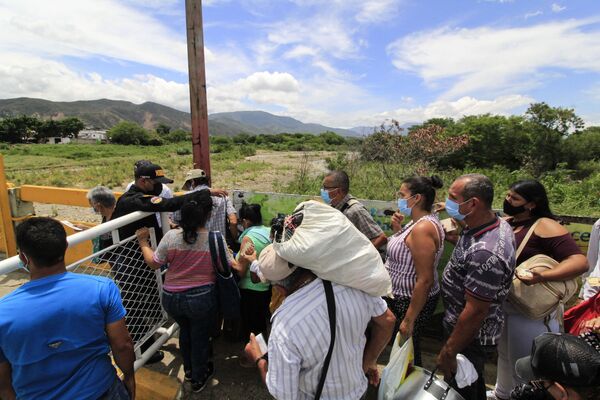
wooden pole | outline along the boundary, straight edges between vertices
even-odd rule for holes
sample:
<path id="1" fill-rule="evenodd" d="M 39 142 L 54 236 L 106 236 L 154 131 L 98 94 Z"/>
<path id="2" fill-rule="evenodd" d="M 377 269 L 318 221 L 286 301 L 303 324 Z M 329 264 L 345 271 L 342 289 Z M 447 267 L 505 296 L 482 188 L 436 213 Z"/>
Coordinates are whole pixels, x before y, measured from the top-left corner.
<path id="1" fill-rule="evenodd" d="M 188 53 L 189 79 L 192 132 L 193 156 L 194 168 L 202 168 L 210 178 L 211 175 L 210 164 L 208 120 L 206 86 L 205 65 L 203 35 L 202 14 L 202 0 L 186 0 L 186 18 Z"/>
<path id="2" fill-rule="evenodd" d="M 14 228 L 12 221 L 12 215 L 10 207 L 8 192 L 8 187 L 4 170 L 4 164 L 3 157 L 0 153 L 0 210 L 3 234 L 5 243 L 5 247 L 7 258 L 17 254 L 16 242 Z"/>

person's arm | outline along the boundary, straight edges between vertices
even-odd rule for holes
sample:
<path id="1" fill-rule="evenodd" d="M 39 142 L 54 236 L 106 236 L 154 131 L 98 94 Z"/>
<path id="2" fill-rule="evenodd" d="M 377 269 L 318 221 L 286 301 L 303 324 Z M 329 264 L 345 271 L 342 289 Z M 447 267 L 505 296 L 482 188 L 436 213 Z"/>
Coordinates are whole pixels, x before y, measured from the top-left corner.
<path id="1" fill-rule="evenodd" d="M 236 213 L 232 213 L 227 215 L 228 220 L 229 222 L 229 226 L 228 228 L 234 240 L 237 240 L 239 235 L 238 226 L 237 228 L 238 220 Z"/>
<path id="2" fill-rule="evenodd" d="M 374 238 L 370 239 L 371 243 L 375 246 L 374 247 L 378 249 L 383 246 L 387 243 L 387 237 L 383 231 L 380 235 Z"/>
<path id="3" fill-rule="evenodd" d="M 368 378 L 370 384 L 375 385 L 379 384 L 379 373 L 377 367 L 377 360 L 389 342 L 392 335 L 396 319 L 392 312 L 387 308 L 384 313 L 371 319 L 371 328 L 370 336 L 366 344 L 363 354 L 363 369 Z"/>
<path id="4" fill-rule="evenodd" d="M 242 277 L 246 275 L 248 267 L 252 261 L 248 257 L 244 257 L 239 251 L 237 261 L 239 269 L 238 272 L 240 275 Z M 246 251 L 247 255 L 249 250 L 252 255 L 253 244 L 252 240 L 247 236 L 245 236 L 242 241 L 240 248 L 243 249 L 247 246 Z"/>
<path id="5" fill-rule="evenodd" d="M 532 275 L 524 276 L 515 275 L 527 285 L 548 281 L 563 281 L 573 279 L 586 272 L 589 268 L 587 259 L 580 251 L 577 245 L 570 235 L 566 228 L 555 221 L 547 218 L 542 218 L 536 227 L 534 233 L 541 238 L 546 239 L 553 239 L 551 251 L 552 256 L 560 262 L 556 267 L 539 273 L 535 271 L 530 271 Z M 566 249 L 570 252 L 569 256 L 561 260 L 560 255 Z"/>
<path id="6" fill-rule="evenodd" d="M 250 337 L 249 341 L 245 347 L 245 352 L 249 360 L 253 361 L 256 365 L 259 371 L 260 376 L 262 381 L 266 384 L 266 379 L 268 367 L 268 363 L 266 359 L 262 358 L 262 353 L 259 345 L 255 337 L 254 333 L 250 333 Z"/>
<path id="7" fill-rule="evenodd" d="M 4 400 L 16 400 L 16 394 L 12 385 L 12 373 L 11 366 L 8 361 L 3 361 L 5 362 L 0 362 L 0 398 Z"/>
<path id="8" fill-rule="evenodd" d="M 456 355 L 465 348 L 475 339 L 488 312 L 491 302 L 476 298 L 467 292 L 465 295 L 466 301 L 465 307 L 461 313 L 451 334 L 439 354 L 436 361 L 438 367 L 445 377 L 449 378 L 456 373 L 457 368 Z"/>
<path id="9" fill-rule="evenodd" d="M 134 364 L 135 360 L 134 345 L 126 326 L 125 321 L 125 317 L 117 321 L 106 325 L 106 332 L 114 360 L 119 369 L 123 372 L 123 381 L 132 400 L 135 399 L 135 383 Z"/>
<path id="10" fill-rule="evenodd" d="M 165 263 L 160 263 L 155 260 L 155 254 L 150 245 L 150 239 L 149 230 L 146 226 L 136 231 L 136 235 L 138 240 L 139 246 L 142 252 L 144 260 L 149 267 L 155 270 L 161 267 Z"/>
<path id="11" fill-rule="evenodd" d="M 412 336 L 415 322 L 417 318 L 427 301 L 432 286 L 434 282 L 435 257 L 437 250 L 435 239 L 438 235 L 436 228 L 430 223 L 418 223 L 411 231 L 406 240 L 407 246 L 411 252 L 416 273 L 416 280 L 409 306 L 406 312 L 405 316 L 400 325 L 400 332 L 406 338 Z"/>

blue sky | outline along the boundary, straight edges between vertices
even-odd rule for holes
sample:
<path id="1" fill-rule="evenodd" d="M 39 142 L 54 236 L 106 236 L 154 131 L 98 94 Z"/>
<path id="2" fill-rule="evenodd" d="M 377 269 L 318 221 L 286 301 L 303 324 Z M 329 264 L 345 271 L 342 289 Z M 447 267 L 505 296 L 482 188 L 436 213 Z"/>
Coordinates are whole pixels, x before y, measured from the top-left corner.
<path id="1" fill-rule="evenodd" d="M 535 0 L 207 0 L 203 1 L 209 112 L 262 110 L 337 127 L 376 125 L 391 117 L 405 123 L 441 116 L 456 117 L 480 113 L 521 114 L 531 102 L 545 101 L 554 106 L 572 107 L 589 124 L 600 124 L 600 3 L 596 0 L 545 1 Z M 24 96 L 66 101 L 103 98 L 120 99 L 139 103 L 153 101 L 187 111 L 189 107 L 184 4 L 183 0 L 56 0 L 49 2 L 0 0 L 0 99 Z"/>

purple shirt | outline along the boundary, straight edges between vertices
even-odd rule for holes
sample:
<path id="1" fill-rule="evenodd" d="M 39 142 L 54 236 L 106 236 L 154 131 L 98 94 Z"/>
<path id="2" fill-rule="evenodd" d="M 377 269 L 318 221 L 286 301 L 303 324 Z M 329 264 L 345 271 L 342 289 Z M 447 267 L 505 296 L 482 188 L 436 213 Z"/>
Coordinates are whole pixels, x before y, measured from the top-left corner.
<path id="1" fill-rule="evenodd" d="M 488 314 L 484 320 L 478 334 L 480 345 L 495 345 L 501 333 L 504 320 L 502 304 L 508 294 L 512 281 L 515 264 L 515 239 L 511 226 L 503 220 L 497 218 L 492 222 L 476 228 L 463 231 L 457 243 L 450 259 L 444 270 L 442 280 L 442 296 L 445 308 L 444 322 L 454 327 L 466 303 L 466 293 L 478 299 L 490 302 Z"/>

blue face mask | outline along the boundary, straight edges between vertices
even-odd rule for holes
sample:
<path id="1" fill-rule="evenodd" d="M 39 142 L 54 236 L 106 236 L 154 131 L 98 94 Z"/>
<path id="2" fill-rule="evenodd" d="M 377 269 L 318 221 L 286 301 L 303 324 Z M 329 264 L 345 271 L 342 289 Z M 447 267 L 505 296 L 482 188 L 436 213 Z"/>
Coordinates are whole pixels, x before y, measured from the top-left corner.
<path id="1" fill-rule="evenodd" d="M 408 200 L 416 196 L 417 195 L 414 195 L 406 199 L 398 199 L 397 203 L 399 211 L 403 214 L 409 217 L 411 216 L 412 212 L 412 208 L 408 206 Z"/>
<path id="2" fill-rule="evenodd" d="M 323 188 L 321 188 L 320 193 L 322 200 L 327 204 L 331 204 L 331 199 L 327 190 Z"/>
<path id="3" fill-rule="evenodd" d="M 466 200 L 462 203 L 458 203 L 454 201 L 447 198 L 445 202 L 445 208 L 450 217 L 454 218 L 456 220 L 460 221 L 465 220 L 463 219 L 471 213 L 464 214 L 464 215 L 460 213 L 459 208 L 460 206 L 470 200 L 470 199 Z"/>

